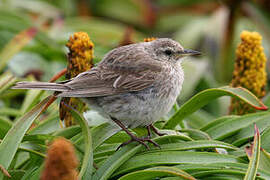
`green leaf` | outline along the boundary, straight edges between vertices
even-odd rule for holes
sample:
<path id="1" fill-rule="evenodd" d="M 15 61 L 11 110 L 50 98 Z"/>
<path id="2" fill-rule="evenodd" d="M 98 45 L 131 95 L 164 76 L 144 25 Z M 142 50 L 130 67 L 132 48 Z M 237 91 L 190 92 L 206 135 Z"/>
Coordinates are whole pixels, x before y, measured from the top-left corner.
<path id="1" fill-rule="evenodd" d="M 81 128 L 79 126 L 75 125 L 74 126 L 63 128 L 59 130 L 54 132 L 53 135 L 56 136 L 61 136 L 69 139 L 78 134 L 81 133 Z"/>
<path id="2" fill-rule="evenodd" d="M 242 100 L 257 109 L 263 110 L 267 110 L 267 108 L 257 97 L 247 90 L 243 88 L 234 88 L 227 86 L 224 87 L 209 89 L 203 91 L 192 97 L 190 100 L 183 104 L 177 112 L 172 118 L 168 120 L 164 126 L 165 129 L 173 129 L 178 124 L 186 117 L 202 107 L 211 101 L 219 97 L 224 96 L 229 96 L 237 98 Z"/>
<path id="3" fill-rule="evenodd" d="M 116 149 L 120 146 L 120 143 L 117 143 L 113 144 L 104 144 L 95 149 L 94 154 L 94 158 L 102 157 L 111 155 L 111 154 L 115 153 Z"/>
<path id="4" fill-rule="evenodd" d="M 179 131 L 183 133 L 188 133 L 189 137 L 190 137 L 195 140 L 203 140 L 207 139 L 205 140 L 210 140 L 211 138 L 208 134 L 204 132 L 197 129 L 183 129 Z"/>
<path id="5" fill-rule="evenodd" d="M 185 117 L 184 123 L 188 125 L 188 127 L 196 129 L 198 129 L 204 126 L 210 122 L 212 122 L 215 118 L 215 116 L 209 112 L 208 112 L 204 110 L 201 109 L 191 114 L 186 118 Z"/>
<path id="6" fill-rule="evenodd" d="M 50 142 L 51 141 L 56 137 L 51 135 L 45 134 L 36 134 L 34 135 L 25 135 L 23 138 L 22 142 L 26 142 L 25 141 L 41 144 L 46 144 L 46 141 Z"/>
<path id="7" fill-rule="evenodd" d="M 176 143 L 170 143 L 161 145 L 161 149 L 162 151 L 166 151 L 170 150 L 177 151 L 177 150 L 179 151 L 195 149 L 215 148 L 222 148 L 234 150 L 238 150 L 238 148 L 234 146 L 227 143 L 221 142 L 222 141 L 208 140 L 198 140 L 196 141 L 192 141 Z"/>
<path id="8" fill-rule="evenodd" d="M 270 127 L 266 127 L 268 128 L 264 130 L 261 136 L 261 147 L 267 151 L 269 152 L 270 150 L 270 140 L 269 142 L 270 136 Z"/>
<path id="9" fill-rule="evenodd" d="M 94 175 L 93 176 L 92 180 L 107 180 L 116 169 L 120 166 L 126 161 L 138 152 L 143 148 L 142 145 L 137 145 L 137 146 L 133 143 L 134 144 L 130 144 L 122 148 L 116 152 L 104 162 L 102 166 L 98 168 L 98 169 Z"/>
<path id="10" fill-rule="evenodd" d="M 111 136 L 115 134 L 120 130 L 119 128 L 115 126 L 110 124 L 111 123 L 104 123 L 99 126 L 95 127 L 92 129 L 93 145 L 93 149 L 95 149 L 106 140 L 111 137 Z"/>
<path id="11" fill-rule="evenodd" d="M 260 134 L 258 129 L 255 124 L 255 132 L 254 139 L 253 143 L 252 154 L 249 164 L 248 169 L 244 178 L 244 180 L 254 180 L 256 178 L 256 174 L 258 169 L 260 156 L 260 143 L 261 145 Z"/>
<path id="12" fill-rule="evenodd" d="M 269 169 L 270 171 L 270 154 L 263 149 L 261 149 L 260 154 L 259 169 L 260 169 L 270 172 Z"/>
<path id="13" fill-rule="evenodd" d="M 246 143 L 248 143 L 248 141 L 254 137 L 254 133 L 253 126 L 255 125 L 251 124 L 250 125 L 246 127 L 241 129 L 240 131 L 235 134 L 234 133 L 233 139 L 235 140 L 232 144 L 236 146 L 240 146 Z M 260 132 L 264 132 L 265 129 L 270 126 L 270 122 L 268 118 L 264 118 L 266 119 L 261 119 L 257 121 L 256 122 L 256 126 L 259 128 Z M 263 147 L 263 140 L 265 141 L 269 141 L 261 138 L 261 147 Z"/>
<path id="14" fill-rule="evenodd" d="M 118 167 L 119 167 L 125 162 L 137 153 L 142 151 L 145 148 L 141 145 L 137 144 L 137 146 L 136 147 L 135 143 L 132 143 L 128 145 L 123 147 L 108 158 L 96 172 L 93 177 L 93 180 L 107 180 L 115 171 Z M 174 142 L 178 140 L 188 140 L 183 136 L 171 135 L 173 136 L 168 136 L 158 137 L 154 139 L 157 143 L 161 145 L 161 144 L 170 142 Z"/>
<path id="15" fill-rule="evenodd" d="M 125 173 L 130 172 L 136 169 L 140 169 L 151 166 L 164 165 L 175 165 L 184 163 L 203 164 L 208 164 L 222 162 L 222 163 L 235 162 L 239 162 L 240 160 L 236 157 L 231 155 L 227 155 L 208 152 L 201 152 L 179 151 L 162 151 L 162 150 L 158 152 L 149 152 L 144 154 L 140 154 L 133 157 L 123 164 L 114 175 L 117 175 Z"/>
<path id="16" fill-rule="evenodd" d="M 59 135 L 57 133 L 57 132 L 62 130 L 66 130 L 68 128 L 62 129 L 61 129 L 59 117 L 59 116 L 58 112 L 57 114 L 50 114 L 48 117 L 48 118 L 43 119 L 38 125 L 33 128 L 29 130 L 29 134 L 45 134 L 54 133 L 53 135 L 57 136 L 62 136 L 61 134 Z M 65 138 L 69 138 L 65 136 L 64 136 Z"/>
<path id="17" fill-rule="evenodd" d="M 11 177 L 12 178 L 9 178 L 5 176 L 3 180 L 18 180 L 22 178 L 20 177 L 23 177 L 25 173 L 25 171 L 23 170 L 11 170 L 13 171 L 9 171 L 9 173 Z"/>
<path id="18" fill-rule="evenodd" d="M 132 180 L 136 179 L 145 180 L 154 179 L 162 177 L 173 176 L 180 177 L 184 179 L 193 180 L 195 180 L 196 179 L 189 174 L 177 168 L 173 167 L 159 166 L 160 167 L 149 168 L 144 170 L 133 172 L 119 178 L 119 180 Z"/>
<path id="19" fill-rule="evenodd" d="M 225 162 L 221 163 L 203 164 L 189 164 L 191 163 L 186 164 L 182 164 L 174 166 L 175 167 L 179 168 L 190 174 L 191 174 L 203 171 L 220 170 L 224 169 L 235 170 L 241 171 L 245 173 L 246 172 L 248 168 L 248 164 L 240 163 L 224 163 Z M 258 174 L 264 179 L 270 179 L 270 173 L 266 171 L 259 169 L 258 170 Z"/>
<path id="20" fill-rule="evenodd" d="M 216 119 L 207 124 L 201 128 L 200 129 L 200 130 L 205 131 L 206 131 L 211 128 L 217 126 L 219 124 L 221 124 L 228 120 L 230 120 L 236 117 L 240 117 L 235 115 L 230 115 L 228 116 L 223 116 Z"/>
<path id="21" fill-rule="evenodd" d="M 0 97 L 4 97 L 2 96 L 4 92 L 10 88 L 14 83 L 15 85 L 16 79 L 17 78 L 13 76 L 13 74 L 8 71 L 6 72 L 1 76 L 0 81 Z"/>
<path id="22" fill-rule="evenodd" d="M 38 144 L 28 143 L 21 143 L 18 148 L 18 150 L 19 150 L 23 151 L 28 152 L 41 157 L 44 158 L 46 157 L 47 147 L 48 146 Z"/>
<path id="23" fill-rule="evenodd" d="M 260 113 L 255 113 L 244 115 L 245 116 L 234 117 L 231 119 L 219 124 L 215 126 L 213 126 L 209 129 L 204 132 L 208 133 L 213 139 L 221 140 L 227 137 L 231 136 L 237 132 L 241 129 L 246 127 L 258 121 L 266 119 L 270 119 L 270 112 L 262 112 Z"/>
<path id="24" fill-rule="evenodd" d="M 0 154 L 2 154 L 0 157 L 0 163 L 4 168 L 8 169 L 9 166 L 14 157 L 17 150 L 21 141 L 22 141 L 24 135 L 31 125 L 34 120 L 38 117 L 43 110 L 49 100 L 50 100 L 51 96 L 50 96 L 46 98 L 32 109 L 32 110 L 27 113 L 19 119 L 16 122 L 13 126 L 8 132 L 0 145 Z M 1 180 L 3 176 L 0 172 L 0 178 Z"/>
<path id="25" fill-rule="evenodd" d="M 4 137 L 9 130 L 12 126 L 12 123 L 9 121 L 8 121 L 5 119 L 1 117 L 0 118 L 0 139 L 4 138 Z"/>
<path id="26" fill-rule="evenodd" d="M 85 180 L 91 179 L 93 163 L 93 152 L 92 143 L 92 139 L 89 127 L 87 122 L 81 114 L 77 111 L 71 107 L 67 106 L 71 111 L 72 115 L 76 120 L 79 124 L 82 129 L 82 133 L 84 138 L 85 144 L 85 148 L 84 155 L 81 168 L 79 175 L 79 179 L 87 179 Z"/>

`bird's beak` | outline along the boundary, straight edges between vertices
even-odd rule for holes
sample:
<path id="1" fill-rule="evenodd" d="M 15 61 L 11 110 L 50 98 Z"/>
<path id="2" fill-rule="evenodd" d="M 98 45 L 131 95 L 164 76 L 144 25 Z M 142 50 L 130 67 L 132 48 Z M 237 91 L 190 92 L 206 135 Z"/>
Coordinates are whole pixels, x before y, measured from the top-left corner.
<path id="1" fill-rule="evenodd" d="M 198 51 L 193 50 L 189 49 L 185 49 L 181 51 L 179 51 L 179 55 L 182 56 L 188 56 L 198 55 L 202 54 Z"/>

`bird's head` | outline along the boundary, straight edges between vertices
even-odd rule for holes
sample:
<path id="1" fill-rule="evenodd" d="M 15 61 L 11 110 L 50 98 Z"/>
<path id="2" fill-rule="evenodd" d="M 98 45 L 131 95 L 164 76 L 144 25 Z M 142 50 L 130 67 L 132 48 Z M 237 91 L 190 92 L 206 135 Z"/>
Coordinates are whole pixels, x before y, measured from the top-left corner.
<path id="1" fill-rule="evenodd" d="M 180 61 L 183 57 L 193 55 L 199 55 L 200 53 L 200 52 L 193 50 L 188 49 L 184 49 L 179 43 L 171 39 L 167 38 L 159 38 L 159 39 L 148 42 L 148 46 L 152 53 L 153 51 L 154 53 L 154 58 L 160 61 L 166 61 L 173 62 L 175 63 Z"/>

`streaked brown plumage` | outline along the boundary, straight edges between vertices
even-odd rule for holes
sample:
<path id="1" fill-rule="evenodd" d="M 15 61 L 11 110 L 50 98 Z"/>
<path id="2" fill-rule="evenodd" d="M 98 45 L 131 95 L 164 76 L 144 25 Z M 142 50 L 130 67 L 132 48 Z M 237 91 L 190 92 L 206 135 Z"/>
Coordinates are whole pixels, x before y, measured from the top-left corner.
<path id="1" fill-rule="evenodd" d="M 81 73 L 76 77 L 70 80 L 58 83 L 28 82 L 23 82 L 17 83 L 14 89 L 41 89 L 57 91 L 59 97 L 80 97 L 86 99 L 92 106 L 100 111 L 106 116 L 115 122 L 130 135 L 133 141 L 137 141 L 148 147 L 143 141 L 148 141 L 153 143 L 150 137 L 146 138 L 138 138 L 130 133 L 125 127 L 129 127 L 133 128 L 139 126 L 146 126 L 154 128 L 151 124 L 166 114 L 171 108 L 180 92 L 184 78 L 184 75 L 180 64 L 182 56 L 199 54 L 199 52 L 190 50 L 184 50 L 182 46 L 177 42 L 166 38 L 162 38 L 149 42 L 139 43 L 121 47 L 114 49 L 108 53 L 98 65 L 89 71 Z"/>

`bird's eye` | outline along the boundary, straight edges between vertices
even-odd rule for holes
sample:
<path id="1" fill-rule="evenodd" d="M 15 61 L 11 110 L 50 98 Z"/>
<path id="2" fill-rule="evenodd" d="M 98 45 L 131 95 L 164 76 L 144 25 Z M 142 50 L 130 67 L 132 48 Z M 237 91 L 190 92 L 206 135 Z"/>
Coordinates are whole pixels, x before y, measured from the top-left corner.
<path id="1" fill-rule="evenodd" d="M 167 55 L 171 55 L 172 54 L 172 50 L 168 49 L 166 50 L 165 51 L 166 56 Z"/>

